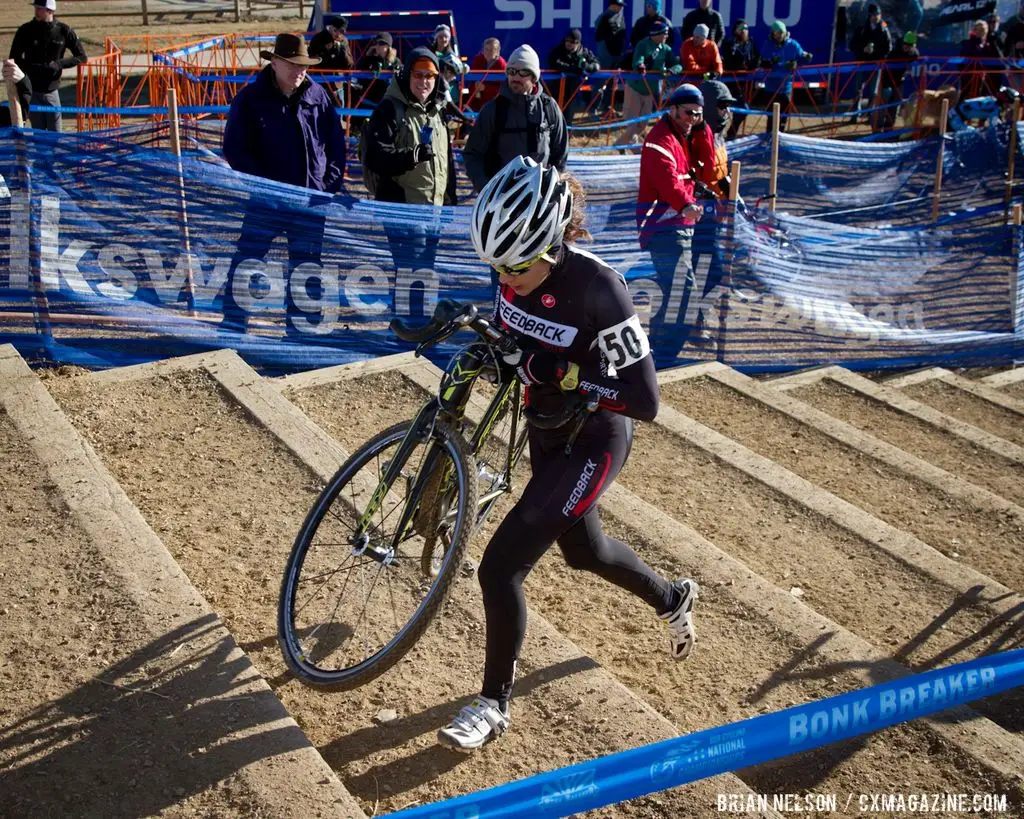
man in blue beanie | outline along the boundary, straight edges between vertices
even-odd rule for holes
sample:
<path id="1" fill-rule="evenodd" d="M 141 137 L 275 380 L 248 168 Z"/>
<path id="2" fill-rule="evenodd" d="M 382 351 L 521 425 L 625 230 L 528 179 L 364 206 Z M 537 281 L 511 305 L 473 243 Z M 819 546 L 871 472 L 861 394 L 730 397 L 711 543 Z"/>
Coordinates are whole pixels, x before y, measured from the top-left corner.
<path id="1" fill-rule="evenodd" d="M 674 50 L 675 42 L 675 33 L 670 21 L 662 13 L 662 0 L 646 0 L 645 7 L 645 16 L 636 21 L 633 27 L 630 39 L 631 44 L 634 49 L 645 39 L 650 36 L 652 29 L 663 25 L 667 27 L 668 31 L 667 45 Z"/>
<path id="2" fill-rule="evenodd" d="M 678 87 L 669 98 L 664 115 L 654 126 L 645 141 L 641 153 L 639 187 L 635 213 L 641 246 L 650 252 L 659 292 L 652 294 L 649 333 L 652 352 L 659 367 L 673 364 L 690 331 L 686 324 L 687 307 L 694 290 L 694 278 L 691 262 L 694 227 L 704 214 L 704 207 L 698 201 L 694 180 L 702 165 L 710 169 L 714 161 L 714 147 L 709 129 L 703 127 L 703 94 L 697 87 L 687 83 Z"/>

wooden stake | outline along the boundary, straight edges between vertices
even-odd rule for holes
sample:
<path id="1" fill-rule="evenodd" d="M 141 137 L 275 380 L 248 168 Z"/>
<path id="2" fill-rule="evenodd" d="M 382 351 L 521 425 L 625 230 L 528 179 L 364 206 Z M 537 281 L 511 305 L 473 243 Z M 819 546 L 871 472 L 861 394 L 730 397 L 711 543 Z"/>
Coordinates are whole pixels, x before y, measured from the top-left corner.
<path id="1" fill-rule="evenodd" d="M 944 142 L 946 133 L 949 107 L 949 98 L 942 99 L 939 126 L 939 143 L 937 155 L 933 200 L 932 219 L 933 224 L 938 220 L 943 176 L 944 150 Z"/>
<path id="2" fill-rule="evenodd" d="M 1015 335 L 1019 334 L 1023 328 L 1020 325 L 1023 306 L 1018 303 L 1019 276 L 1018 267 L 1018 260 L 1020 256 L 1020 228 L 1024 222 L 1024 207 L 1018 203 L 1012 207 L 1012 223 L 1014 227 L 1013 236 L 1013 251 L 1009 279 L 1009 294 Z"/>
<path id="3" fill-rule="evenodd" d="M 6 84 L 9 103 L 12 126 L 16 128 L 22 128 L 25 124 L 23 119 L 21 107 L 16 84 L 13 80 L 7 80 Z"/>
<path id="4" fill-rule="evenodd" d="M 1021 104 L 1019 98 L 1015 98 L 1013 103 L 1012 114 L 1012 120 L 1010 124 L 1008 168 L 1006 185 L 1004 197 L 1004 207 L 1008 210 L 1013 197 L 1013 192 L 1015 172 L 1015 161 L 1018 142 L 1018 130 L 1017 125 L 1019 120 Z"/>
<path id="5" fill-rule="evenodd" d="M 169 116 L 171 147 L 176 158 L 183 240 L 185 254 L 186 270 L 185 282 L 189 315 L 193 317 L 196 315 L 195 304 L 195 290 L 189 227 L 188 223 L 187 206 L 183 167 L 178 110 L 176 90 L 173 86 L 167 89 L 167 103 Z"/>
<path id="6" fill-rule="evenodd" d="M 141 0 L 141 6 L 143 22 L 144 27 L 149 25 L 148 3 L 147 0 Z"/>
<path id="7" fill-rule="evenodd" d="M 772 106 L 772 133 L 769 188 L 768 196 L 770 212 L 775 212 L 776 207 L 778 172 L 778 162 L 780 131 L 781 107 L 779 102 L 774 102 Z"/>

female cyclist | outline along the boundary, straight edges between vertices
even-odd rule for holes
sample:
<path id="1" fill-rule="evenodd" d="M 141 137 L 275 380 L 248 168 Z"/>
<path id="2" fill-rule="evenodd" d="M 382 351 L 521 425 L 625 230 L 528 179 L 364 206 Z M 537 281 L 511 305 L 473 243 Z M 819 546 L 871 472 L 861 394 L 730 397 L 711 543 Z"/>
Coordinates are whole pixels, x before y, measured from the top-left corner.
<path id="1" fill-rule="evenodd" d="M 602 533 L 596 502 L 624 465 L 632 440 L 632 419 L 652 420 L 658 409 L 658 386 L 648 341 L 636 315 L 623 276 L 572 242 L 590 236 L 583 227 L 584 198 L 577 180 L 518 156 L 497 174 L 482 191 L 472 212 L 472 240 L 478 255 L 500 273 L 496 318 L 519 339 L 521 351 L 505 358 L 526 385 L 526 403 L 543 414 L 558 413 L 571 392 L 600 398 L 600 408 L 590 415 L 567 450 L 575 423 L 554 429 L 529 428 L 532 475 L 518 502 L 498 527 L 478 567 L 486 618 L 486 657 L 481 693 L 438 733 L 439 742 L 463 751 L 475 750 L 507 730 L 516 663 L 525 634 L 527 610 L 522 587 L 525 577 L 553 542 L 557 542 L 569 566 L 593 572 L 640 597 L 668 624 L 673 658 L 684 659 L 696 640 L 691 614 L 699 587 L 690 579 L 671 582 L 654 572 L 626 545 Z"/>

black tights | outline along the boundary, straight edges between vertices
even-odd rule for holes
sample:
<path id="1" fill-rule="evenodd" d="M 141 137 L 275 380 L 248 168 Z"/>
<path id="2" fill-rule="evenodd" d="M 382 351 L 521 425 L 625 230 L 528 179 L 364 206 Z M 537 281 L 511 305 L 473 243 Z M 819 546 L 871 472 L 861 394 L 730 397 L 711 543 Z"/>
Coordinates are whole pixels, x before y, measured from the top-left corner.
<path id="1" fill-rule="evenodd" d="M 504 706 L 510 698 L 518 658 L 526 630 L 527 610 L 522 581 L 555 540 L 570 568 L 590 571 L 640 597 L 659 613 L 670 610 L 675 592 L 671 584 L 646 565 L 628 546 L 602 532 L 596 502 L 624 464 L 631 445 L 632 421 L 602 410 L 589 419 L 568 457 L 564 454 L 565 430 L 544 431 L 530 428 L 530 449 L 533 474 L 520 500 L 501 523 L 485 550 L 478 572 L 486 615 L 486 659 L 482 695 L 499 701 Z"/>

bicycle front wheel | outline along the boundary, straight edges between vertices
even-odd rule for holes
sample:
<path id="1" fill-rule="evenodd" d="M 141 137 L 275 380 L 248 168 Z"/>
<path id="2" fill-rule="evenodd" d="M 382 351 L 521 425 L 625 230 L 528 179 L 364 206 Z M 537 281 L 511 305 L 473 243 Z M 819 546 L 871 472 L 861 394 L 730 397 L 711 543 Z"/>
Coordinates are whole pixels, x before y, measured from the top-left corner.
<path id="1" fill-rule="evenodd" d="M 342 690 L 362 685 L 386 671 L 409 651 L 437 613 L 460 569 L 474 525 L 477 502 L 477 476 L 472 452 L 462 436 L 443 423 L 435 423 L 429 435 L 416 441 L 391 489 L 382 499 L 373 496 L 409 432 L 412 422 L 404 422 L 382 431 L 351 456 L 334 475 L 309 512 L 292 549 L 283 579 L 278 612 L 278 636 L 286 664 L 305 684 Z M 438 501 L 438 485 L 446 499 L 446 551 L 436 560 L 437 574 L 422 570 L 426 528 L 439 520 L 429 507 Z M 360 524 L 369 505 L 380 503 L 367 523 Z"/>

